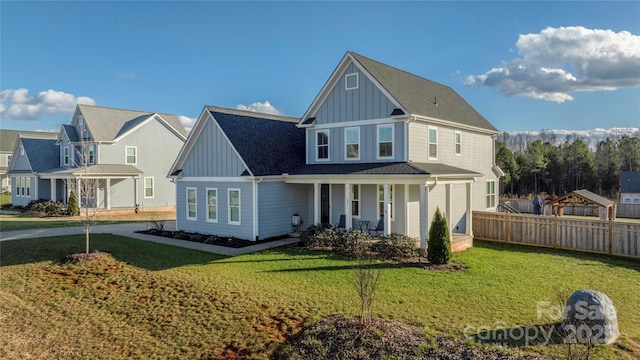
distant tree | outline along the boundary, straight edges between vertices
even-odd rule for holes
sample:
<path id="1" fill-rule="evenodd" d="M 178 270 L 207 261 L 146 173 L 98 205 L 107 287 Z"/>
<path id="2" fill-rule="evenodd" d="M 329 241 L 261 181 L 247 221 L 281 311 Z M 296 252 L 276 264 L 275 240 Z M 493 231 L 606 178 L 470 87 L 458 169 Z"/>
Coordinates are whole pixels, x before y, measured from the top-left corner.
<path id="1" fill-rule="evenodd" d="M 433 218 L 429 232 L 427 256 L 428 261 L 434 264 L 448 264 L 451 258 L 451 247 L 450 234 L 446 218 L 442 216 L 439 208 L 437 208 Z"/>
<path id="2" fill-rule="evenodd" d="M 533 178 L 533 193 L 537 193 L 540 192 L 539 181 L 542 178 L 546 175 L 547 166 L 549 161 L 546 155 L 546 148 L 544 144 L 541 140 L 535 140 L 527 149 L 527 168 L 529 172 Z"/>
<path id="3" fill-rule="evenodd" d="M 619 146 L 621 161 L 621 170 L 626 171 L 636 171 L 640 170 L 640 137 L 636 136 L 630 136 L 626 135 L 621 137 L 619 142 Z"/>
<path id="4" fill-rule="evenodd" d="M 565 165 L 567 176 L 567 188 L 572 190 L 585 188 L 594 191 L 596 190 L 593 185 L 594 179 L 594 172 L 595 156 L 582 139 L 578 138 L 569 143 L 565 143 L 563 147 L 563 160 Z"/>
<path id="5" fill-rule="evenodd" d="M 598 188 L 598 193 L 611 197 L 615 197 L 617 190 L 617 186 L 619 183 L 619 170 L 621 166 L 621 160 L 617 142 L 607 138 L 607 139 L 599 142 L 596 149 L 595 158 L 595 165 L 596 181 Z"/>
<path id="6" fill-rule="evenodd" d="M 515 154 L 510 150 L 507 147 L 504 143 L 500 141 L 496 141 L 496 163 L 503 171 L 505 175 L 502 179 L 502 185 L 501 193 L 506 193 L 506 184 L 510 185 L 510 193 L 513 194 L 514 192 L 514 181 L 519 180 L 519 167 L 516 158 Z"/>

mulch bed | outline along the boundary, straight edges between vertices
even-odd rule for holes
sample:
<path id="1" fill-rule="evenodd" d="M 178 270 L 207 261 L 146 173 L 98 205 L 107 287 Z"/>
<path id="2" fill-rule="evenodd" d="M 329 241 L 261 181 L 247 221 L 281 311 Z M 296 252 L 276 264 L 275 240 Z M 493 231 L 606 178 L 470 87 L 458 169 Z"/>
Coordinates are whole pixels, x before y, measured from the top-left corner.
<path id="1" fill-rule="evenodd" d="M 225 237 L 180 231 L 172 231 L 152 229 L 145 230 L 139 231 L 137 232 L 139 233 L 176 239 L 202 243 L 233 248 L 241 248 L 258 244 L 270 242 L 287 238 L 290 236 L 286 235 L 259 240 L 253 241 L 232 237 Z"/>
<path id="2" fill-rule="evenodd" d="M 463 339 L 457 339 L 436 335 L 430 335 L 422 333 L 419 327 L 407 325 L 396 321 L 388 321 L 377 318 L 371 319 L 371 323 L 367 325 L 362 324 L 359 318 L 348 318 L 341 315 L 322 319 L 306 328 L 296 335 L 283 350 L 283 358 L 310 359 L 375 359 L 388 358 L 411 359 L 474 359 L 507 360 L 516 359 L 535 360 L 544 359 L 544 357 L 515 350 L 508 350 L 466 343 Z"/>
<path id="3" fill-rule="evenodd" d="M 63 259 L 63 263 L 81 263 L 86 262 L 100 258 L 109 255 L 109 253 L 105 252 L 94 252 L 92 253 L 77 253 L 68 255 Z"/>

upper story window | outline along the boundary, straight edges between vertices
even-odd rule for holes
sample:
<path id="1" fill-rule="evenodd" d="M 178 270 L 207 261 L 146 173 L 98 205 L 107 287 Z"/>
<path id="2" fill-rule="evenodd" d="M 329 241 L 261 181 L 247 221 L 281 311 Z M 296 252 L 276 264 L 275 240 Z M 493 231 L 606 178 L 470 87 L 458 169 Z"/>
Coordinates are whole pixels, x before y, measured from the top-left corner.
<path id="1" fill-rule="evenodd" d="M 350 73 L 345 75 L 345 90 L 351 90 L 358 89 L 359 85 L 359 74 L 357 73 Z"/>
<path id="2" fill-rule="evenodd" d="M 491 180 L 486 182 L 486 208 L 493 208 L 496 206 L 495 199 L 495 184 L 496 184 L 495 180 Z"/>
<path id="3" fill-rule="evenodd" d="M 154 196 L 154 178 L 152 177 L 145 177 L 144 180 L 144 197 L 147 198 L 153 198 Z"/>
<path id="4" fill-rule="evenodd" d="M 126 164 L 135 165 L 137 164 L 137 147 L 133 146 L 127 146 L 125 147 L 126 157 Z"/>
<path id="5" fill-rule="evenodd" d="M 316 160 L 329 160 L 329 130 L 318 130 L 316 133 L 316 139 L 317 149 Z"/>
<path id="6" fill-rule="evenodd" d="M 434 160 L 438 158 L 438 135 L 437 128 L 429 127 L 428 132 L 428 155 L 429 159 L 433 159 Z"/>
<path id="7" fill-rule="evenodd" d="M 20 147 L 20 154 L 23 155 L 25 154 L 24 146 L 22 144 Z"/>
<path id="8" fill-rule="evenodd" d="M 90 145 L 88 148 L 88 161 L 91 165 L 95 164 L 95 145 Z"/>
<path id="9" fill-rule="evenodd" d="M 359 160 L 360 156 L 359 155 L 360 133 L 360 127 L 354 127 L 352 128 L 345 128 L 345 158 L 348 160 Z"/>
<path id="10" fill-rule="evenodd" d="M 66 167 L 67 166 L 69 165 L 70 151 L 69 147 L 64 147 L 63 151 L 64 153 L 63 163 Z"/>
<path id="11" fill-rule="evenodd" d="M 455 155 L 460 156 L 461 154 L 461 132 L 459 131 L 455 131 L 454 138 Z"/>
<path id="12" fill-rule="evenodd" d="M 393 140 L 394 136 L 393 131 L 393 127 L 392 123 L 387 125 L 378 125 L 377 130 L 378 156 L 379 159 L 388 158 L 393 158 Z"/>
<path id="13" fill-rule="evenodd" d="M 6 157 L 6 165 L 9 166 L 11 162 L 12 156 L 11 154 L 7 154 Z"/>

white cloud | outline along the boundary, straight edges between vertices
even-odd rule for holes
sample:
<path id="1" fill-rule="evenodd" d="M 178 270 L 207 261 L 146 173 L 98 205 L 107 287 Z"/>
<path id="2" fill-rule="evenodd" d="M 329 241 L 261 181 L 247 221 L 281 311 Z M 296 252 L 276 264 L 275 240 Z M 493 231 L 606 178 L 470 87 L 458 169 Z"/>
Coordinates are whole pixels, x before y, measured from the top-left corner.
<path id="1" fill-rule="evenodd" d="M 536 34 L 520 35 L 516 44 L 520 57 L 503 63 L 501 67 L 491 69 L 483 74 L 467 76 L 466 83 L 470 85 L 483 85 L 498 88 L 500 92 L 507 96 L 516 95 L 561 103 L 572 100 L 571 92 L 612 90 L 623 88 L 640 86 L 640 36 L 625 31 L 617 32 L 610 30 L 589 29 L 582 27 L 567 27 L 553 28 L 549 27 Z"/>
<path id="2" fill-rule="evenodd" d="M 271 105 L 269 101 L 262 102 L 264 103 L 256 102 L 249 105 L 238 104 L 236 108 L 239 110 L 243 110 L 255 112 L 271 114 L 278 115 L 283 115 L 280 111 L 272 105 Z"/>
<path id="3" fill-rule="evenodd" d="M 27 89 L 22 88 L 20 89 L 9 89 L 0 91 L 0 116 L 4 118 L 22 120 L 36 120 L 41 114 L 50 114 L 73 113 L 77 104 L 96 105 L 95 99 L 83 96 L 77 97 L 75 95 L 50 89 L 49 90 L 40 92 L 34 96 L 30 96 Z"/>
<path id="4" fill-rule="evenodd" d="M 187 132 L 190 132 L 195 124 L 196 120 L 195 118 L 191 118 L 186 116 L 179 115 L 178 117 L 182 125 L 183 125 Z"/>

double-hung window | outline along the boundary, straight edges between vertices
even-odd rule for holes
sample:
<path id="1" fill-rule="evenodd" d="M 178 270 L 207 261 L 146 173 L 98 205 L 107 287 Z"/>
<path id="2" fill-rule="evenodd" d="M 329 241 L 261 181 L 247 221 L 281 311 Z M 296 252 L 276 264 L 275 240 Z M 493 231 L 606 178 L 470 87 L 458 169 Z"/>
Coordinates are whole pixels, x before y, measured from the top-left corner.
<path id="1" fill-rule="evenodd" d="M 378 185 L 378 218 L 384 215 L 384 185 Z M 389 196 L 391 207 L 391 212 L 390 217 L 392 221 L 393 219 L 393 215 L 394 205 L 393 207 L 394 199 L 394 185 L 389 185 Z"/>
<path id="2" fill-rule="evenodd" d="M 351 186 L 351 195 L 352 207 L 351 205 L 352 212 L 352 216 L 358 218 L 360 217 L 360 186 L 359 184 L 355 184 Z"/>
<path id="3" fill-rule="evenodd" d="M 496 206 L 495 199 L 495 180 L 491 180 L 486 182 L 486 208 L 493 208 Z"/>
<path id="4" fill-rule="evenodd" d="M 25 197 L 25 187 L 26 181 L 24 177 L 22 177 L 21 180 L 21 196 Z"/>
<path id="5" fill-rule="evenodd" d="M 460 156 L 461 154 L 461 132 L 459 131 L 455 131 L 454 136 L 454 140 L 455 154 L 456 156 Z"/>
<path id="6" fill-rule="evenodd" d="M 69 147 L 64 147 L 63 152 L 64 150 L 64 165 L 67 166 L 69 165 L 70 150 Z"/>
<path id="7" fill-rule="evenodd" d="M 88 148 L 88 163 L 89 165 L 93 165 L 95 162 L 95 145 L 89 145 Z"/>
<path id="8" fill-rule="evenodd" d="M 30 197 L 30 192 L 31 184 L 30 177 L 27 177 L 26 180 L 26 197 Z"/>
<path id="9" fill-rule="evenodd" d="M 234 225 L 241 225 L 241 202 L 240 189 L 228 189 L 228 223 Z"/>
<path id="10" fill-rule="evenodd" d="M 197 220 L 197 188 L 187 187 L 186 190 L 186 210 L 187 220 Z"/>
<path id="11" fill-rule="evenodd" d="M 437 160 L 438 156 L 438 133 L 437 128 L 432 127 L 428 127 L 428 158 L 431 160 Z"/>
<path id="12" fill-rule="evenodd" d="M 360 138 L 360 128 L 358 127 L 345 128 L 345 156 L 346 160 L 359 160 L 360 158 L 359 152 Z"/>
<path id="13" fill-rule="evenodd" d="M 378 159 L 393 158 L 393 136 L 394 138 L 393 129 L 393 124 L 389 124 L 385 125 L 378 125 L 377 128 L 378 157 Z"/>
<path id="14" fill-rule="evenodd" d="M 137 163 L 137 147 L 133 146 L 127 146 L 125 147 L 126 157 L 126 164 L 132 165 L 136 165 Z"/>
<path id="15" fill-rule="evenodd" d="M 147 198 L 153 198 L 154 196 L 154 178 L 152 177 L 145 177 L 144 180 L 144 197 Z"/>
<path id="16" fill-rule="evenodd" d="M 317 130 L 316 135 L 317 153 L 316 160 L 329 160 L 329 130 Z"/>
<path id="17" fill-rule="evenodd" d="M 218 200 L 218 192 L 217 188 L 207 188 L 207 216 L 206 221 L 211 222 L 218 223 L 218 214 L 217 210 Z"/>

